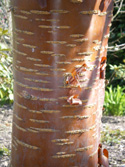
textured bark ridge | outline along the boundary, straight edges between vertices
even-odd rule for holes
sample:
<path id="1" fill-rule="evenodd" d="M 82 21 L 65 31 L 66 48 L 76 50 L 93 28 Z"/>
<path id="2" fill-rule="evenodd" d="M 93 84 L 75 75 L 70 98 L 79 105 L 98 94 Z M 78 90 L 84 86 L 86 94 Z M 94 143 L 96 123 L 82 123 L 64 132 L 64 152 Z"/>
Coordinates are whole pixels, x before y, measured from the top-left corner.
<path id="1" fill-rule="evenodd" d="M 13 52 L 14 60 L 13 64 L 14 74 L 14 94 L 15 96 L 13 122 L 12 145 L 12 158 L 11 167 L 98 167 L 98 147 L 100 140 L 100 126 L 103 102 L 104 98 L 104 87 L 105 69 L 107 48 L 107 44 L 111 22 L 113 6 L 112 0 L 27 0 L 11 0 L 13 9 L 12 13 L 13 21 Z"/>

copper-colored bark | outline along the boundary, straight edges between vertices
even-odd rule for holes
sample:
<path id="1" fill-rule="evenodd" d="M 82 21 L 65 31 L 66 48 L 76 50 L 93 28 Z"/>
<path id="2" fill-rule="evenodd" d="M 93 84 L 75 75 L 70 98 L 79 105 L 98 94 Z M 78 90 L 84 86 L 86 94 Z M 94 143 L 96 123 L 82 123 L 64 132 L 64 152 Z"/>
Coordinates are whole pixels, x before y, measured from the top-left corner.
<path id="1" fill-rule="evenodd" d="M 113 5 L 112 0 L 26 0 L 11 0 L 14 10 L 12 11 L 13 21 L 13 38 L 14 44 L 13 48 L 14 61 L 13 65 L 14 73 L 14 94 L 15 96 L 13 122 L 12 147 L 12 159 L 11 166 L 14 167 L 98 167 L 98 147 L 100 139 L 100 126 L 102 109 L 104 97 L 104 82 L 107 45 Z"/>

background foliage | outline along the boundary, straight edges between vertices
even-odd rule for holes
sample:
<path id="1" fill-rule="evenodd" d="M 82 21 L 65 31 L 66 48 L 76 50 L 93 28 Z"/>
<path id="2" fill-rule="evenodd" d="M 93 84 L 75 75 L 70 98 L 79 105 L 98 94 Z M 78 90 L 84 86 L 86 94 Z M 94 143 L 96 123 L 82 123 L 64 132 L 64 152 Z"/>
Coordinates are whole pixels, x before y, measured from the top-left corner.
<path id="1" fill-rule="evenodd" d="M 11 43 L 10 45 L 11 38 L 10 40 L 11 35 L 10 34 L 11 30 L 9 26 L 9 21 L 10 13 L 8 11 L 8 1 L 2 0 L 0 2 L 0 36 L 0 103 L 1 105 L 7 103 L 12 103 L 13 101 L 13 82 L 12 65 L 11 49 Z"/>
<path id="2" fill-rule="evenodd" d="M 108 52 L 107 67 L 107 73 L 106 77 L 108 80 L 110 85 L 112 84 L 113 87 L 117 87 L 117 85 L 119 85 L 123 87 L 125 83 L 125 56 L 124 58 L 125 52 L 125 14 L 125 0 L 115 0 L 114 3 L 114 13 L 113 11 L 114 16 L 113 18 L 112 25 L 110 33 L 109 44 Z"/>
<path id="3" fill-rule="evenodd" d="M 114 3 L 114 10 L 113 15 L 112 26 L 110 32 L 109 44 L 108 51 L 107 63 L 106 74 L 106 80 L 107 82 L 105 94 L 104 110 L 104 114 L 109 115 L 125 115 L 125 86 L 124 88 L 125 82 L 125 18 L 125 0 L 115 0 Z"/>
<path id="4" fill-rule="evenodd" d="M 104 114 L 109 115 L 125 115 L 125 108 L 124 104 L 125 92 L 124 86 L 125 82 L 125 57 L 124 59 L 125 51 L 125 21 L 124 17 L 125 9 L 125 0 L 114 0 L 114 10 L 113 15 L 112 25 L 110 33 L 107 63 L 106 84 L 105 100 L 104 107 Z M 11 31 L 11 27 L 9 21 L 10 20 L 9 0 L 0 0 L 0 18 L 1 16 L 0 23 L 0 105 L 13 102 L 13 81 L 12 68 L 11 45 L 11 37 L 10 33 Z"/>

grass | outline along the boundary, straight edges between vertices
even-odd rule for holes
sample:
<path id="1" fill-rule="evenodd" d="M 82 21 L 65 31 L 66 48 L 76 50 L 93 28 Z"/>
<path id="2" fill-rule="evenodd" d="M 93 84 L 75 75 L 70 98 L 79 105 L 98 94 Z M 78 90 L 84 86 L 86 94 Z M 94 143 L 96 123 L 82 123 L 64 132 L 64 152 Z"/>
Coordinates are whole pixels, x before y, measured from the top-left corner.
<path id="1" fill-rule="evenodd" d="M 104 110 L 104 114 L 107 115 L 112 116 L 110 115 L 115 116 L 124 116 L 125 114 L 125 94 L 124 92 L 125 88 L 123 88 L 118 85 L 117 88 L 112 88 L 112 86 L 108 87 L 106 91 L 105 92 Z"/>

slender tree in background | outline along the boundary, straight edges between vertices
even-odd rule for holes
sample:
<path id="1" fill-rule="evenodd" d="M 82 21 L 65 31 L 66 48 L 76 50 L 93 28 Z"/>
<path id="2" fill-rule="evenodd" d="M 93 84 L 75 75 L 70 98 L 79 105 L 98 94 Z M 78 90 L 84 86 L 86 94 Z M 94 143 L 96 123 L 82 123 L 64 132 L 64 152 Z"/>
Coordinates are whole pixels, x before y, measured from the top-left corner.
<path id="1" fill-rule="evenodd" d="M 13 50 L 14 88 L 14 94 L 15 98 L 14 103 L 13 126 L 12 141 L 12 158 L 11 167 L 86 167 L 108 166 L 108 153 L 106 149 L 102 150 L 100 142 L 100 130 L 103 101 L 104 99 L 106 54 L 107 52 L 107 45 L 111 23 L 113 4 L 112 0 L 27 0 L 11 0 L 13 24 Z"/>

